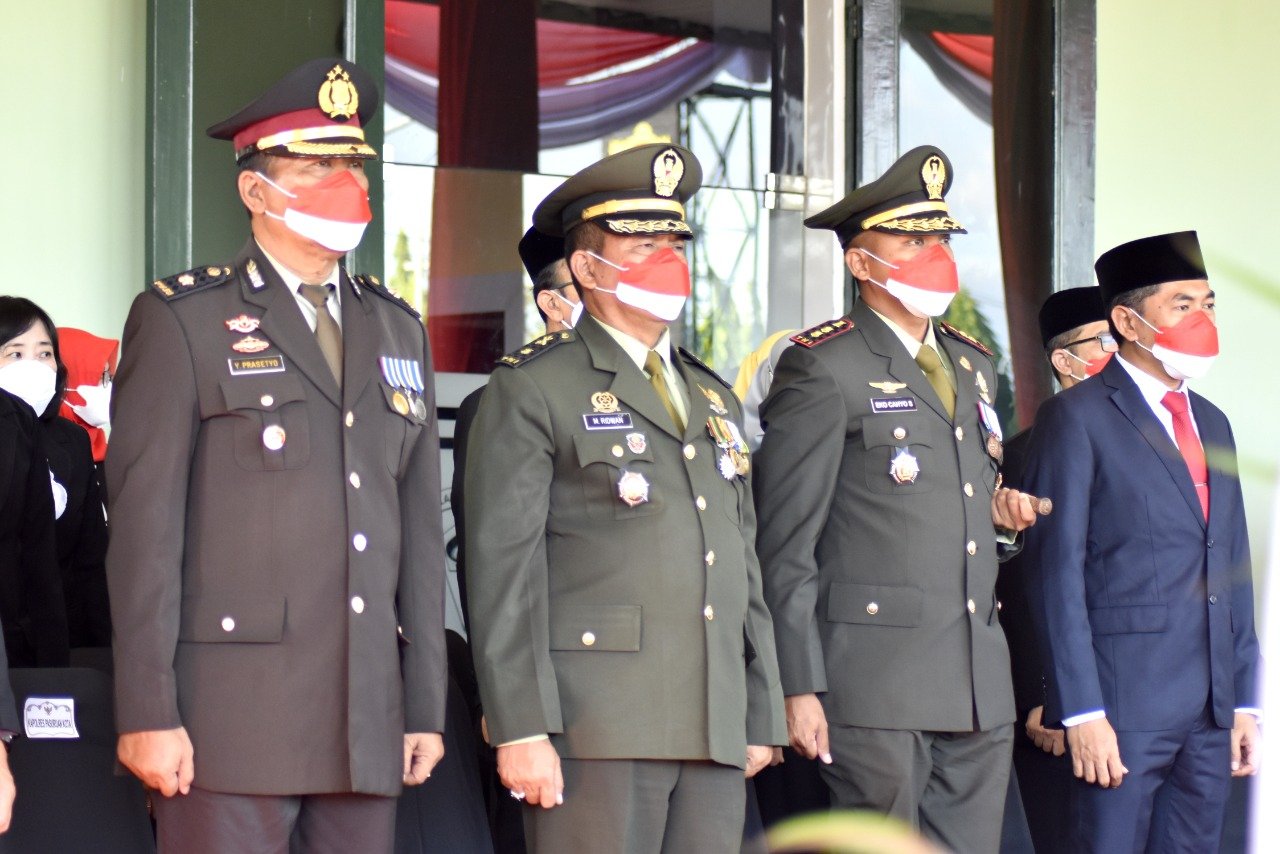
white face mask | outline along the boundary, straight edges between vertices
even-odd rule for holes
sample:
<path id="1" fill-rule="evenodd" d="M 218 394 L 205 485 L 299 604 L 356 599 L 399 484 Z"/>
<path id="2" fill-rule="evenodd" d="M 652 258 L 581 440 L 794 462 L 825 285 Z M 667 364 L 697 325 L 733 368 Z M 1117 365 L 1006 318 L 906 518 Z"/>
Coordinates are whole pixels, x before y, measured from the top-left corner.
<path id="1" fill-rule="evenodd" d="M 21 359 L 0 368 L 0 387 L 25 401 L 35 412 L 38 417 L 44 413 L 54 395 L 57 377 L 55 370 L 46 364 L 34 359 Z"/>
<path id="2" fill-rule="evenodd" d="M 899 300 L 907 311 L 918 318 L 927 319 L 943 315 L 956 295 L 956 290 L 942 291 L 917 287 L 889 277 L 884 283 L 869 278 L 870 281 L 886 290 L 889 294 Z M 939 270 L 938 265 L 943 259 L 933 257 L 932 247 L 925 251 L 931 254 L 922 258 L 925 263 L 917 273 L 924 275 L 935 275 L 939 273 L 954 279 L 954 262 L 947 258 Z M 893 270 L 900 270 L 904 265 L 897 265 L 880 258 L 865 248 L 858 249 Z"/>
<path id="3" fill-rule="evenodd" d="M 630 284 L 619 278 L 616 288 L 612 290 L 597 286 L 596 291 L 614 295 L 621 302 L 647 312 L 665 322 L 671 322 L 680 317 L 687 299 L 688 281 L 687 266 L 684 271 L 686 294 L 664 293 Z M 630 272 L 632 268 L 617 265 L 589 250 L 583 250 L 593 257 L 622 273 Z"/>
<path id="4" fill-rule="evenodd" d="M 570 310 L 570 317 L 567 325 L 572 328 L 576 326 L 584 309 L 584 305 L 581 301 L 575 302 L 570 301 L 557 290 L 553 289 L 549 291 L 556 298 L 560 300 L 568 306 Z"/>
<path id="5" fill-rule="evenodd" d="M 264 212 L 267 216 L 282 221 L 290 230 L 335 252 L 349 252 L 358 246 L 369 222 L 353 222 L 327 218 L 303 212 L 289 205 L 282 216 L 266 209 Z M 257 176 L 290 199 L 300 199 L 299 194 L 288 191 L 260 172 L 254 172 Z M 349 173 L 334 173 L 338 175 L 349 175 Z"/>
<path id="6" fill-rule="evenodd" d="M 1129 310 L 1142 322 L 1158 334 L 1151 347 L 1147 347 L 1135 339 L 1134 343 L 1146 350 L 1159 360 L 1168 374 L 1176 380 L 1183 381 L 1202 378 L 1208 373 L 1217 357 L 1216 355 L 1197 355 L 1172 349 L 1159 343 L 1160 337 L 1168 334 L 1168 330 L 1162 330 L 1149 322 L 1140 314 L 1135 311 Z"/>

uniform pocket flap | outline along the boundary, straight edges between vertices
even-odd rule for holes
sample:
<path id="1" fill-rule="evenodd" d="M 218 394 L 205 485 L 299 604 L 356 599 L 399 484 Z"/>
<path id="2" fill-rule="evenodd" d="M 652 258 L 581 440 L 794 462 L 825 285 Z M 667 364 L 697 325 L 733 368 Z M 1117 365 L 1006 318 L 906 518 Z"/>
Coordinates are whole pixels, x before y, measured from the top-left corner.
<path id="1" fill-rule="evenodd" d="M 906 627 L 917 627 L 921 621 L 923 593 L 919 588 L 904 586 L 869 585 L 842 583 L 832 583 L 828 599 L 827 620 L 836 622 Z"/>
<path id="2" fill-rule="evenodd" d="M 877 447 L 919 445 L 930 446 L 928 439 L 928 428 L 926 422 L 915 413 L 888 413 L 865 416 L 861 421 L 861 425 L 865 448 L 869 449 Z"/>
<path id="3" fill-rule="evenodd" d="M 553 611 L 550 620 L 550 646 L 552 650 L 607 651 L 636 652 L 640 650 L 642 608 L 634 605 L 612 605 L 575 608 L 563 608 Z"/>
<path id="4" fill-rule="evenodd" d="M 601 462 L 620 467 L 631 461 L 653 461 L 653 453 L 647 435 L 637 430 L 626 433 L 615 431 L 607 434 L 578 434 L 574 436 L 575 449 L 580 467 L 585 467 L 593 463 Z"/>
<path id="5" fill-rule="evenodd" d="M 222 380 L 220 384 L 226 405 L 228 409 L 250 409 L 262 411 L 275 411 L 287 403 L 305 400 L 305 394 L 300 381 L 294 376 L 287 374 L 265 374 L 252 376 L 234 377 Z"/>
<path id="6" fill-rule="evenodd" d="M 180 640 L 201 643 L 275 643 L 282 640 L 286 609 L 284 596 L 252 596 L 241 594 L 203 594 L 183 597 Z"/>
<path id="7" fill-rule="evenodd" d="M 1167 630 L 1168 614 L 1167 604 L 1119 606 L 1097 608 L 1089 611 L 1089 620 L 1093 633 L 1103 635 L 1133 633 L 1157 633 Z"/>

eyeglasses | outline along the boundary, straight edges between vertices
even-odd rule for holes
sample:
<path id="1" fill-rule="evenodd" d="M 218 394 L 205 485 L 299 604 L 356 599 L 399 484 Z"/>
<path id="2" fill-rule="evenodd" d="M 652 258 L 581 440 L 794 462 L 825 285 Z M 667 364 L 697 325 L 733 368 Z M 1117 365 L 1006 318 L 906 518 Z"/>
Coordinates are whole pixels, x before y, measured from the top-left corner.
<path id="1" fill-rule="evenodd" d="M 1065 348 L 1087 343 L 1095 340 L 1103 352 L 1113 353 L 1118 351 L 1118 345 L 1114 337 L 1108 332 L 1104 332 L 1097 335 L 1075 340 L 1062 345 Z"/>

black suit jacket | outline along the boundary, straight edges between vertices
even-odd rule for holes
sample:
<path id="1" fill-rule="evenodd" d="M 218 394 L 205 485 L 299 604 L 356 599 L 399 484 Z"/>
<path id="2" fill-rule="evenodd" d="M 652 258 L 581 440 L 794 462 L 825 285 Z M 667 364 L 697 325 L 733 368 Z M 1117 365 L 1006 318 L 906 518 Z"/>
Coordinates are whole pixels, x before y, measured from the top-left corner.
<path id="1" fill-rule="evenodd" d="M 1020 721 L 1029 710 L 1044 703 L 1044 684 L 1038 643 L 1031 614 L 1027 590 L 1027 579 L 1029 564 L 1024 552 L 1020 552 L 999 565 L 996 587 L 997 597 L 1001 605 L 1000 618 L 1009 647 L 1015 702 Z M 1004 455 L 1001 470 L 1004 485 L 1013 488 L 1021 488 L 1026 454 L 1031 435 L 1029 428 L 1011 437 L 1004 446 Z"/>

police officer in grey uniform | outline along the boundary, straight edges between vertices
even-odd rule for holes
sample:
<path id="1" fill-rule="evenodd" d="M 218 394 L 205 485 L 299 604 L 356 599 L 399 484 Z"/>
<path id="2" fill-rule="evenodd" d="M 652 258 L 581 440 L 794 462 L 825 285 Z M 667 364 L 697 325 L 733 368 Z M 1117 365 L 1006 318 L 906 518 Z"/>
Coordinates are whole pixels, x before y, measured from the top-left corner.
<path id="1" fill-rule="evenodd" d="M 112 527 L 108 571 L 112 609 L 120 760 L 160 796 L 154 799 L 161 852 L 346 851 L 356 838 L 362 851 L 391 851 L 395 801 L 402 784 L 421 783 L 441 756 L 445 681 L 439 455 L 430 358 L 421 319 L 371 277 L 351 276 L 337 261 L 357 244 L 370 215 L 363 162 L 376 155 L 362 133 L 379 100 L 369 75 L 348 61 L 323 59 L 303 64 L 209 134 L 235 144 L 240 198 L 249 212 L 252 236 L 234 261 L 157 280 L 131 306 L 113 398 L 113 433 L 108 465 Z"/>
<path id="2" fill-rule="evenodd" d="M 743 829 L 744 779 L 765 765 L 785 738 L 771 622 L 764 606 L 755 552 L 749 453 L 740 430 L 741 408 L 726 383 L 688 352 L 672 346 L 666 324 L 680 314 L 689 289 L 683 202 L 700 186 L 701 168 L 690 151 L 659 143 L 613 155 L 572 176 L 537 207 L 533 225 L 549 235 L 565 235 L 567 260 L 586 309 L 575 328 L 543 336 L 502 359 L 489 381 L 471 431 L 466 476 L 467 544 L 472 640 L 488 727 L 504 784 L 525 802 L 526 839 L 532 851 L 737 851 Z"/>
<path id="3" fill-rule="evenodd" d="M 851 313 L 798 334 L 781 358 L 761 416 L 766 428 L 754 485 L 760 524 L 758 543 L 768 605 L 773 614 L 791 744 L 820 765 L 836 806 L 876 810 L 902 818 L 958 853 L 997 851 L 1009 769 L 1014 712 L 1007 646 L 998 622 L 996 597 L 997 528 L 1009 536 L 1035 519 L 1028 499 L 995 484 L 1002 440 L 994 410 L 996 375 L 989 350 L 959 331 L 935 321 L 959 288 L 949 235 L 964 232 L 944 201 L 953 173 L 943 152 L 927 145 L 907 153 L 880 178 L 806 221 L 806 226 L 835 230 L 860 293 Z"/>

